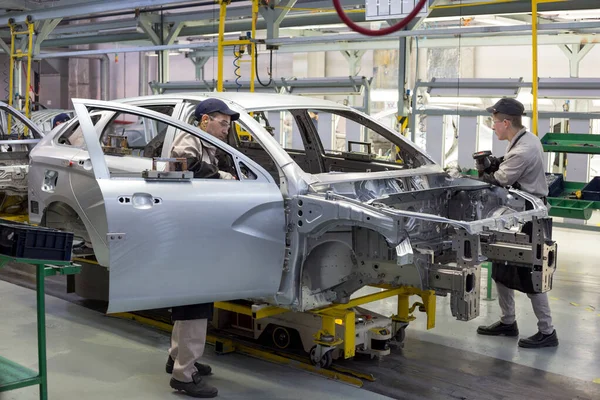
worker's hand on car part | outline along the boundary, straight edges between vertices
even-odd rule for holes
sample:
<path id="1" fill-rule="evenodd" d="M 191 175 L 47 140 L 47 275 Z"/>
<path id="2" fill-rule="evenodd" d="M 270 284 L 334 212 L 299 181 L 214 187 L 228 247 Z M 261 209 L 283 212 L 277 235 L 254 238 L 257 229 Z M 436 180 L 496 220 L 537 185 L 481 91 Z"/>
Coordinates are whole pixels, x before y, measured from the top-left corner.
<path id="1" fill-rule="evenodd" d="M 489 165 L 485 170 L 485 172 L 490 174 L 495 172 L 499 170 L 499 167 L 503 160 L 503 157 L 498 158 L 494 156 L 489 156 L 488 160 L 489 164 Z"/>
<path id="2" fill-rule="evenodd" d="M 480 172 L 485 170 L 489 165 L 489 163 L 486 156 L 486 158 L 482 158 L 476 159 L 476 164 L 475 162 L 476 168 L 479 172 L 480 170 Z"/>

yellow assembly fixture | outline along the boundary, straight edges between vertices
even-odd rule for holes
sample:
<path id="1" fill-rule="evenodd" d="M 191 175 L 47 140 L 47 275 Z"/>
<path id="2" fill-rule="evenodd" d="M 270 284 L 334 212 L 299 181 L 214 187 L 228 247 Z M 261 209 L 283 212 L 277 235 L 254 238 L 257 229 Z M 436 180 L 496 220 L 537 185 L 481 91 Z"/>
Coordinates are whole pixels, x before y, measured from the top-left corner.
<path id="1" fill-rule="evenodd" d="M 23 31 L 18 31 L 19 27 L 15 23 L 14 19 L 10 18 L 8 23 L 11 31 L 11 41 L 9 75 L 9 105 L 13 107 L 14 93 L 14 75 L 15 63 L 23 58 L 27 59 L 26 79 L 25 98 L 25 104 L 24 109 L 26 118 L 30 118 L 30 105 L 29 88 L 31 85 L 31 65 L 33 49 L 34 23 L 31 16 L 27 16 L 26 20 L 27 30 Z M 20 48 L 15 50 L 16 41 L 17 37 L 23 35 L 28 35 L 28 45 L 26 53 Z M 8 115 L 8 132 L 11 132 L 12 116 Z M 23 133 L 24 137 L 28 137 L 28 129 L 25 125 Z"/>
<path id="2" fill-rule="evenodd" d="M 231 2 L 231 0 L 217 0 L 220 6 L 219 21 L 218 46 L 218 64 L 217 87 L 218 92 L 223 92 L 223 86 L 224 46 L 240 46 L 240 48 L 247 46 L 248 52 L 251 58 L 250 63 L 250 92 L 254 92 L 255 69 L 256 45 L 255 41 L 256 31 L 256 24 L 258 16 L 258 0 L 252 0 L 252 25 L 250 38 L 241 38 L 237 40 L 225 40 L 225 28 L 226 8 Z M 240 50 L 240 56 L 243 51 Z"/>

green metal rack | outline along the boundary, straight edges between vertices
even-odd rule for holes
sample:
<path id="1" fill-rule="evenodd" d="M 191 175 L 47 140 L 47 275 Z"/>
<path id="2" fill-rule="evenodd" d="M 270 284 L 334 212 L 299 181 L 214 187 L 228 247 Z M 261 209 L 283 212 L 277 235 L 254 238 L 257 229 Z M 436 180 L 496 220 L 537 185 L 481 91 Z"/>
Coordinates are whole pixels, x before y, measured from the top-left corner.
<path id="1" fill-rule="evenodd" d="M 550 216 L 566 218 L 587 220 L 591 218 L 593 211 L 600 208 L 600 201 L 595 201 L 585 200 L 580 198 L 581 191 L 587 184 L 583 182 L 572 182 L 566 181 L 563 185 L 563 190 L 561 194 L 555 197 L 549 197 L 548 202 L 550 206 L 549 211 Z M 600 135 L 588 134 L 566 133 L 547 133 L 541 140 L 542 145 L 545 152 L 557 152 L 583 154 L 600 154 Z"/>
<path id="2" fill-rule="evenodd" d="M 550 216 L 566 218 L 579 219 L 587 220 L 591 218 L 592 214 L 595 209 L 600 209 L 600 201 L 596 201 L 584 200 L 577 197 L 577 193 L 581 191 L 586 185 L 586 183 L 565 181 L 563 184 L 563 190 L 557 197 L 549 197 L 548 202 L 550 206 L 549 211 Z"/>
<path id="3" fill-rule="evenodd" d="M 559 152 L 568 153 L 591 154 L 600 154 L 600 135 L 567 133 L 547 133 L 541 140 L 542 145 L 545 152 Z"/>
<path id="4" fill-rule="evenodd" d="M 15 263 L 36 265 L 37 318 L 38 356 L 38 373 L 32 370 L 0 356 L 0 392 L 8 391 L 34 385 L 39 385 L 39 398 L 42 400 L 47 400 L 48 396 L 47 389 L 46 339 L 45 306 L 45 277 L 57 275 L 67 275 L 78 274 L 81 270 L 81 266 L 70 261 L 65 261 L 30 259 L 12 257 L 0 254 L 0 269 L 10 262 Z"/>

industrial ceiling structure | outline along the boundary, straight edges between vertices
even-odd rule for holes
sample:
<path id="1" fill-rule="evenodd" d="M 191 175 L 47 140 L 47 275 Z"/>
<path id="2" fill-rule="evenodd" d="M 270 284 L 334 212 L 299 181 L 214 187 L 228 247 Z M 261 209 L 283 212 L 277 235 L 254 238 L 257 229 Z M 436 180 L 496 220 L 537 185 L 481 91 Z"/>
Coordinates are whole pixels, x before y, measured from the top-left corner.
<path id="1" fill-rule="evenodd" d="M 406 30 L 381 37 L 370 37 L 355 33 L 342 23 L 330 0 L 273 0 L 261 2 L 257 28 L 267 44 L 285 51 L 308 51 L 397 48 L 397 38 L 402 36 L 419 37 L 422 47 L 442 47 L 455 46 L 459 34 L 462 46 L 530 44 L 531 40 L 531 0 L 429 0 L 426 12 Z M 143 51 L 150 51 L 157 46 L 169 46 L 168 49 L 190 49 L 208 47 L 203 45 L 214 41 L 218 31 L 219 7 L 214 1 L 139 0 L 133 1 L 35 0 L 2 1 L 4 7 L 0 14 L 0 37 L 6 45 L 10 40 L 9 19 L 13 18 L 18 23 L 31 16 L 36 24 L 37 40 L 35 54 L 42 54 L 46 50 L 68 50 L 68 46 L 113 43 L 121 49 L 139 47 Z M 573 0 L 539 4 L 539 44 L 574 44 L 597 43 L 600 26 L 596 0 Z M 227 9 L 225 31 L 234 37 L 251 29 L 251 2 L 232 0 Z M 341 4 L 351 20 L 363 26 L 383 26 L 394 23 L 394 19 L 367 20 L 366 11 L 370 0 L 342 0 Z"/>

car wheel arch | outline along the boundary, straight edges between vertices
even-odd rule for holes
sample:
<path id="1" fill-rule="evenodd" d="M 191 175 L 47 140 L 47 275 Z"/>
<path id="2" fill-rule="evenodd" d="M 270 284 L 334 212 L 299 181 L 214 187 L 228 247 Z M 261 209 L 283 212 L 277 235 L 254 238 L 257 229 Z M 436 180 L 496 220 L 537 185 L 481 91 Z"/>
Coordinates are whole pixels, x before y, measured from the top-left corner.
<path id="1" fill-rule="evenodd" d="M 67 202 L 60 200 L 56 200 L 51 202 L 44 208 L 40 224 L 41 226 L 73 232 L 76 237 L 80 237 L 91 246 L 91 236 L 88 227 L 85 222 L 85 220 L 75 208 Z"/>

